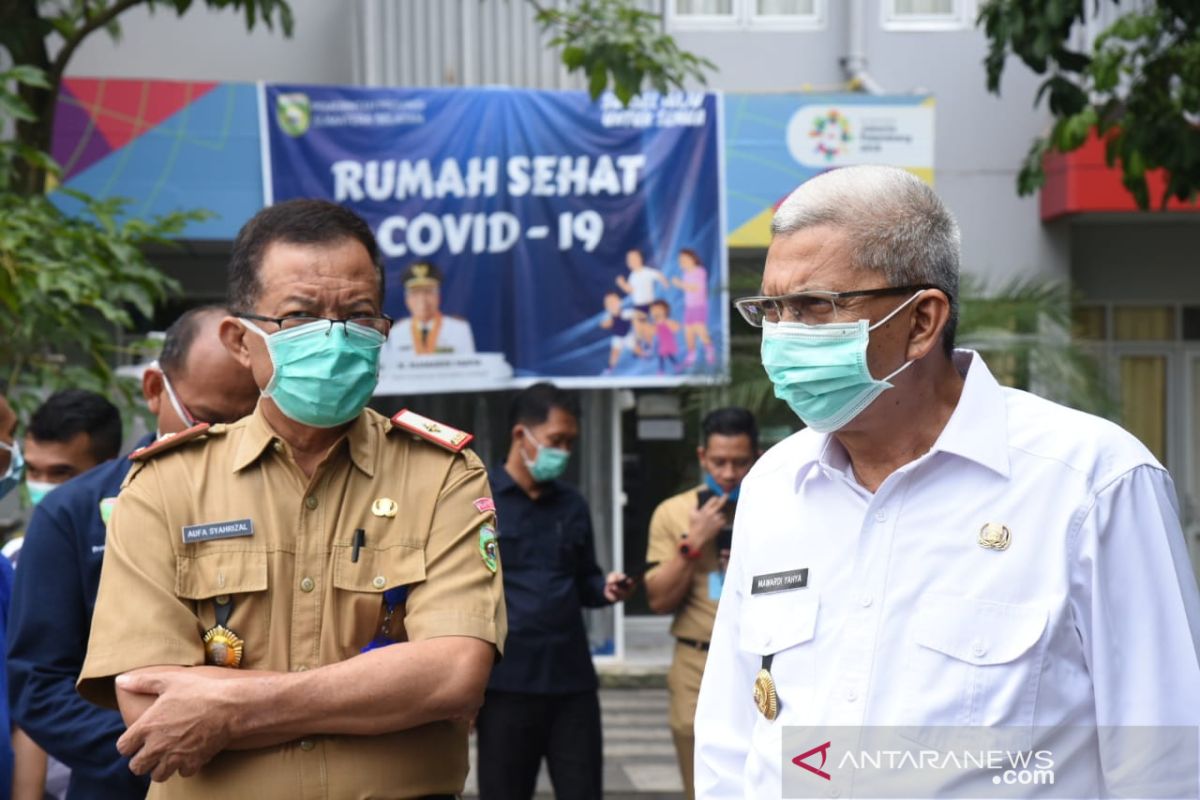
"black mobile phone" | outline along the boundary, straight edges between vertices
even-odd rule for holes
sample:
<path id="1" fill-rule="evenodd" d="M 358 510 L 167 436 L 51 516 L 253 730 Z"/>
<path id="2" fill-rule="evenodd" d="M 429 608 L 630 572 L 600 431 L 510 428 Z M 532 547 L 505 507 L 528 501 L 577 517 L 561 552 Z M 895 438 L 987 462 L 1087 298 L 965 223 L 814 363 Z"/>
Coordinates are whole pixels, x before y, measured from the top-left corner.
<path id="1" fill-rule="evenodd" d="M 623 581 L 623 585 L 628 585 L 643 578 L 645 573 L 657 566 L 660 563 L 656 561 L 648 561 L 635 570 L 627 571 L 625 580 Z"/>
<path id="2" fill-rule="evenodd" d="M 731 549 L 733 529 L 732 526 L 724 526 L 718 533 L 716 537 L 716 547 L 718 552 Z"/>

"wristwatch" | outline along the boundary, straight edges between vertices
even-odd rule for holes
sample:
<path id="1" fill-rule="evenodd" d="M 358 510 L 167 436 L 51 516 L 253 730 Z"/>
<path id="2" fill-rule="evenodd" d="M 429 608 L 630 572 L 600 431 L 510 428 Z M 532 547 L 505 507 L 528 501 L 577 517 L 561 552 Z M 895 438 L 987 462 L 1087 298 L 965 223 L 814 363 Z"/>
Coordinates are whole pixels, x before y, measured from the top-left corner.
<path id="1" fill-rule="evenodd" d="M 691 547 L 687 540 L 686 532 L 683 536 L 678 548 L 681 555 L 690 560 L 696 560 L 700 558 L 702 554 L 702 549 Z"/>

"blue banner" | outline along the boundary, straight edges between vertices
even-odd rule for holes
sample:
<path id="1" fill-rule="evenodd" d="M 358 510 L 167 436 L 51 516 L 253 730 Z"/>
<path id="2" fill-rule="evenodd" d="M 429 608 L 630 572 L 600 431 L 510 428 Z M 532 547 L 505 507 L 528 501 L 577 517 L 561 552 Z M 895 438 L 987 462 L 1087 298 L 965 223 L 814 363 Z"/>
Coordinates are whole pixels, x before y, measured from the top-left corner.
<path id="1" fill-rule="evenodd" d="M 397 320 L 381 360 L 380 395 L 516 387 L 544 378 L 575 387 L 663 386 L 720 381 L 727 375 L 728 310 L 723 216 L 719 97 L 710 93 L 646 94 L 625 108 L 609 96 L 593 103 L 584 93 L 497 89 L 420 90 L 267 85 L 260 108 L 266 148 L 265 202 L 301 197 L 322 197 L 348 206 L 369 221 L 386 259 L 385 312 Z"/>

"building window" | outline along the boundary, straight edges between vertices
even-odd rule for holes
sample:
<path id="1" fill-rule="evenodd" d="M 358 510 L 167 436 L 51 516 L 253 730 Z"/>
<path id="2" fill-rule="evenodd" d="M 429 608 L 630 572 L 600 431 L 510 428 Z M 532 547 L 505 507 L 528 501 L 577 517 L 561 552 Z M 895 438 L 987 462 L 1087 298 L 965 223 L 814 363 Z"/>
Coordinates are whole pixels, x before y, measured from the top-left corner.
<path id="1" fill-rule="evenodd" d="M 976 8 L 974 0 L 884 0 L 882 5 L 884 17 L 883 26 L 886 30 L 899 31 L 941 31 L 962 30 L 970 28 L 974 25 Z"/>
<path id="2" fill-rule="evenodd" d="M 817 30 L 824 28 L 826 0 L 670 0 L 667 4 L 667 24 L 672 29 L 706 29 Z"/>

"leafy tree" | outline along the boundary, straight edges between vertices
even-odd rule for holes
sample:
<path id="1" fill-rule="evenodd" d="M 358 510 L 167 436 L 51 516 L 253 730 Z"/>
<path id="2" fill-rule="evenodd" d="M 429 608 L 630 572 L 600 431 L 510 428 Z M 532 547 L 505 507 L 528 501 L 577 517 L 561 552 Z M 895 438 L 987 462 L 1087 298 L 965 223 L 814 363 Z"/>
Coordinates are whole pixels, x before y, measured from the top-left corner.
<path id="1" fill-rule="evenodd" d="M 149 317 L 155 305 L 178 287 L 148 262 L 142 252 L 147 245 L 168 243 L 168 237 L 180 234 L 189 221 L 207 217 L 203 212 L 177 213 L 149 220 L 127 219 L 120 223 L 124 201 L 112 199 L 102 201 L 69 189 L 58 190 L 80 202 L 83 212 L 68 216 L 44 194 L 27 195 L 13 191 L 20 167 L 32 164 L 56 177 L 59 168 L 46 154 L 21 142 L 0 141 L 0 389 L 19 410 L 30 411 L 45 391 L 70 386 L 117 394 L 128 402 L 130 387 L 116 383 L 110 363 L 122 347 L 114 341 L 116 332 L 134 328 L 133 312 Z M 45 78 L 32 68 L 22 67 L 0 73 L 0 127 L 6 122 L 4 111 L 23 119 L 33 113 L 17 95 L 2 87 L 16 83 L 45 85 Z"/>
<path id="2" fill-rule="evenodd" d="M 613 94 L 625 105 L 647 85 L 660 93 L 665 93 L 673 87 L 682 89 L 690 81 L 706 83 L 706 73 L 717 68 L 711 61 L 680 49 L 672 37 L 661 31 L 661 15 L 637 9 L 629 0 L 582 0 L 569 9 L 547 8 L 535 0 L 526 0 L 536 11 L 536 19 L 544 32 L 552 34 L 549 45 L 561 49 L 561 60 L 570 72 L 582 72 L 587 76 L 589 92 L 593 99 L 598 98 L 611 83 Z"/>
<path id="3" fill-rule="evenodd" d="M 1043 157 L 1050 151 L 1066 153 L 1080 148 L 1094 131 L 1104 139 L 1108 164 L 1120 163 L 1124 184 L 1143 210 L 1152 204 L 1146 177 L 1147 170 L 1164 169 L 1167 179 L 1163 195 L 1156 199 L 1164 206 L 1170 198 L 1193 200 L 1200 186 L 1200 20 L 1200 4 L 1193 0 L 1156 0 L 1126 12 L 1096 37 L 1090 52 L 1079 52 L 1071 47 L 1072 32 L 1090 10 L 1099 12 L 1107 0 L 990 0 L 981 8 L 979 20 L 990 43 L 986 62 L 988 89 L 997 94 L 1007 57 L 1012 53 L 1038 74 L 1046 76 L 1036 96 L 1035 105 L 1045 99 L 1055 122 L 1051 132 L 1033 142 L 1018 177 L 1018 192 L 1023 195 L 1035 192 L 1044 184 Z"/>
<path id="4" fill-rule="evenodd" d="M 87 38 L 101 29 L 116 40 L 120 35 L 119 16 L 133 8 L 143 6 L 152 10 L 168 9 L 183 17 L 195 4 L 195 0 L 3 0 L 0 4 L 0 44 L 8 53 L 13 64 L 39 71 L 45 80 L 27 80 L 33 72 L 26 72 L 17 92 L 22 105 L 0 109 L 17 119 L 17 139 L 28 147 L 49 153 L 58 90 L 72 56 Z M 229 9 L 242 12 L 249 30 L 260 21 L 270 29 L 278 23 L 286 35 L 290 35 L 293 25 L 292 11 L 286 0 L 202 0 L 202 5 L 214 9 Z M 14 189 L 25 194 L 39 193 L 44 189 L 47 170 L 38 158 L 19 164 Z"/>

